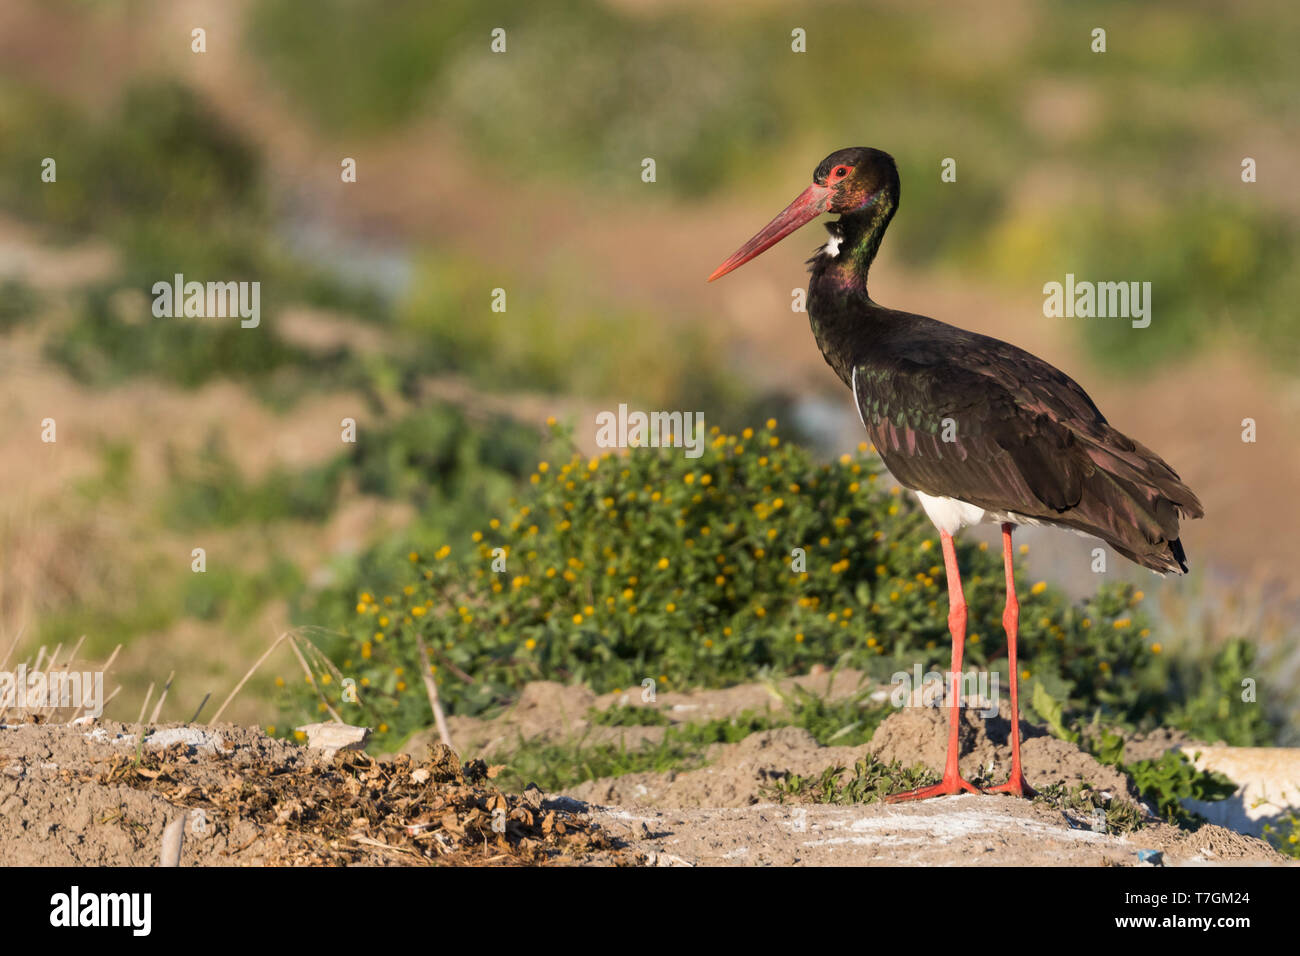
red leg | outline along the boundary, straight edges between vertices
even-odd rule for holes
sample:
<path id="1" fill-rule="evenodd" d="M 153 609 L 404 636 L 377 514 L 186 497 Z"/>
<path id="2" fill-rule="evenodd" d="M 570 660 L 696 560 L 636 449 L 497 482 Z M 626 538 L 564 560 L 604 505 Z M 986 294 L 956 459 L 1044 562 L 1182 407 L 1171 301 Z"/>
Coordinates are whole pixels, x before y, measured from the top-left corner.
<path id="1" fill-rule="evenodd" d="M 1003 618 L 1004 628 L 1007 634 L 1010 683 L 1010 696 L 1013 715 L 1011 742 L 1012 750 L 1012 768 L 1007 783 L 991 788 L 987 792 L 1009 793 L 1021 797 L 1034 796 L 1035 792 L 1028 784 L 1022 774 L 1018 701 L 1018 683 L 1017 644 L 1019 609 L 1014 582 L 1012 546 L 1012 525 L 1006 522 L 1002 527 L 1005 575 L 1006 579 L 1006 602 Z"/>
<path id="2" fill-rule="evenodd" d="M 940 531 L 947 578 L 950 609 L 948 619 L 952 643 L 950 728 L 946 764 L 942 780 L 939 784 L 894 795 L 888 798 L 892 802 L 955 794 L 965 791 L 976 793 L 981 792 L 960 776 L 958 765 L 960 747 L 958 735 L 960 711 L 961 672 L 967 617 L 967 609 L 962 589 L 953 540 L 949 534 Z"/>

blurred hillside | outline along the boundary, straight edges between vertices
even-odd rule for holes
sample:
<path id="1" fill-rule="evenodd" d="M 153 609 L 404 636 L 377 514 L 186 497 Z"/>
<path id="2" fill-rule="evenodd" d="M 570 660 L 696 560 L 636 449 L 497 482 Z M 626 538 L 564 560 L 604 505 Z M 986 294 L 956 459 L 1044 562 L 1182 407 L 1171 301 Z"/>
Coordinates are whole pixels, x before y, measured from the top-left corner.
<path id="1" fill-rule="evenodd" d="M 818 159 L 837 146 L 877 145 L 899 158 L 904 198 L 872 280 L 877 300 L 1000 336 L 1039 353 L 1080 379 L 1115 423 L 1161 452 L 1202 496 L 1209 516 L 1185 534 L 1197 576 L 1176 585 L 1141 576 L 1180 641 L 1197 646 L 1242 633 L 1260 639 L 1262 665 L 1283 685 L 1300 669 L 1294 632 L 1279 621 L 1300 594 L 1286 571 L 1300 551 L 1281 531 L 1300 526 L 1300 504 L 1276 494 L 1300 477 L 1300 301 L 1295 55 L 1300 23 L 1290 4 L 1261 0 L 1219 9 L 1156 4 L 773 4 L 568 0 L 550 5 L 331 1 L 162 2 L 11 2 L 0 11 L 0 454 L 7 493 L 0 507 L 0 639 L 32 647 L 86 639 L 92 658 L 120 643 L 121 715 L 132 718 L 148 684 L 179 673 L 165 716 L 187 718 L 207 691 L 220 696 L 284 626 L 320 623 L 397 559 L 467 536 L 505 509 L 536 463 L 546 417 L 576 422 L 575 443 L 590 452 L 593 411 L 618 406 L 698 410 L 725 431 L 777 416 L 827 458 L 857 445 L 853 407 L 788 304 L 820 231 L 814 227 L 749 266 L 742 281 L 705 287 L 708 271 L 803 188 Z M 152 318 L 150 288 L 174 276 L 262 282 L 262 325 Z M 1154 322 L 1140 331 L 1121 320 L 1044 319 L 1041 288 L 1065 276 L 1153 282 Z M 1090 541 L 1028 533 L 1035 570 L 1081 595 L 1129 570 L 1089 571 Z M 229 714 L 264 719 L 272 676 L 260 672 Z M 33 443 L 43 418 L 60 422 L 56 446 Z M 208 550 L 208 573 L 190 573 L 192 548 Z M 357 445 L 338 441 L 346 417 L 360 423 Z M 1242 418 L 1258 421 L 1259 443 L 1240 442 Z M 1107 29 L 1107 53 L 1090 52 L 1090 30 Z M 1257 161 L 1258 183 L 1241 182 L 1242 157 Z M 57 159 L 57 183 L 40 182 L 43 158 Z M 792 29 L 807 30 L 808 53 L 790 51 Z M 957 182 L 939 181 L 943 158 L 957 159 Z M 506 54 L 488 48 L 493 28 L 506 29 Z M 340 181 L 343 158 L 357 160 L 357 182 Z M 194 28 L 206 30 L 206 53 L 190 51 Z M 641 181 L 643 158 L 656 160 L 656 182 Z M 496 288 L 506 292 L 507 312 L 490 310 Z"/>

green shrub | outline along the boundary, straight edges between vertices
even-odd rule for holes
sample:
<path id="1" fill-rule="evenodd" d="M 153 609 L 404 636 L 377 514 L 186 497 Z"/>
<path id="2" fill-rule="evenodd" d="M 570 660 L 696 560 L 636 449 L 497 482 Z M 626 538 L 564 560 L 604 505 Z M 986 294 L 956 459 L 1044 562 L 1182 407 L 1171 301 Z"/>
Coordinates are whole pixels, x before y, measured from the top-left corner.
<path id="1" fill-rule="evenodd" d="M 665 687 L 718 686 L 751 679 L 763 667 L 775 675 L 803 673 L 814 663 L 846 663 L 882 679 L 914 665 L 944 670 L 949 652 L 944 574 L 932 527 L 900 489 L 881 479 L 880 462 L 866 452 L 818 465 L 805 450 L 780 440 L 771 423 L 756 432 L 713 436 L 695 461 L 672 448 L 539 464 L 512 510 L 474 530 L 468 542 L 408 554 L 402 571 L 384 564 L 384 584 L 331 598 L 354 605 L 348 633 L 326 647 L 332 659 L 362 686 L 362 704 L 347 716 L 399 737 L 430 721 L 416 648 L 417 633 L 428 646 L 442 698 L 452 710 L 474 713 L 506 700 L 528 680 L 585 681 L 600 690 L 637 686 L 648 675 Z M 1182 701 L 1170 699 L 1170 658 L 1152 638 L 1138 609 L 1143 595 L 1128 585 L 1108 584 L 1077 606 L 1041 582 L 1029 585 L 1021 579 L 1022 700 L 1033 700 L 1035 683 L 1064 703 L 1067 718 L 1099 711 L 1125 726 L 1153 726 L 1202 692 L 1200 686 L 1180 685 Z M 986 668 L 1005 654 L 1000 621 L 1004 598 L 1000 556 L 964 541 L 958 550 L 969 608 L 967 669 Z M 804 571 L 792 570 L 798 548 L 804 554 Z"/>

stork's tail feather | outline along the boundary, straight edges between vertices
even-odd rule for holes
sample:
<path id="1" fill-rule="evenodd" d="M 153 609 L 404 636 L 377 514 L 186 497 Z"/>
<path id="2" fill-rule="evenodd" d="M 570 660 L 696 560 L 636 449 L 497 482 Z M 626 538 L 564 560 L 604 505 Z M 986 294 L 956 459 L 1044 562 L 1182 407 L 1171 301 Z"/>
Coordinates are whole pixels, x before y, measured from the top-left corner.
<path id="1" fill-rule="evenodd" d="M 1158 455 L 1113 429 L 1108 429 L 1105 444 L 1085 441 L 1085 449 L 1095 469 L 1086 481 L 1087 489 L 1079 508 L 1071 510 L 1072 516 L 1085 520 L 1091 527 L 1082 529 L 1101 537 L 1118 552 L 1136 563 L 1158 572 L 1186 573 L 1188 569 L 1186 554 L 1180 540 L 1180 519 L 1201 518 L 1205 511 L 1195 495 Z"/>

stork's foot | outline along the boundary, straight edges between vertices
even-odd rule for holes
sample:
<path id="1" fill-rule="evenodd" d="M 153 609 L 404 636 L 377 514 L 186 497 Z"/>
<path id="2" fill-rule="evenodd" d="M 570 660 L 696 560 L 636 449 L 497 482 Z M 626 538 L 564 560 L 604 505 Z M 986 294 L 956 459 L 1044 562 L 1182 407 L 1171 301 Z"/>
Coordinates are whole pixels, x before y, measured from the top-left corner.
<path id="1" fill-rule="evenodd" d="M 1027 782 L 1021 773 L 1017 769 L 1006 783 L 986 789 L 985 793 L 1004 793 L 1023 798 L 1032 798 L 1038 794 Z"/>
<path id="2" fill-rule="evenodd" d="M 897 802 L 927 799 L 933 797 L 959 794 L 964 791 L 979 795 L 981 791 L 956 773 L 950 775 L 946 775 L 940 783 L 889 796 L 886 802 Z"/>

